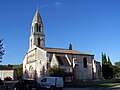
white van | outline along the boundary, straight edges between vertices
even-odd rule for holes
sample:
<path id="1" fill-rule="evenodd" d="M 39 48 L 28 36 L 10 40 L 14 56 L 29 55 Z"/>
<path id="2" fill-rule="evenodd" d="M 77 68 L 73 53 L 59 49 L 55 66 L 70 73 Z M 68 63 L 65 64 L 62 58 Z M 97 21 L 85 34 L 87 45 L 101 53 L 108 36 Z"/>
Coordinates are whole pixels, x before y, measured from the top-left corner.
<path id="1" fill-rule="evenodd" d="M 62 90 L 62 89 L 64 85 L 63 78 L 61 77 L 44 77 L 40 82 L 41 88 L 45 88 L 53 90 L 56 88 L 59 88 L 61 90 Z"/>

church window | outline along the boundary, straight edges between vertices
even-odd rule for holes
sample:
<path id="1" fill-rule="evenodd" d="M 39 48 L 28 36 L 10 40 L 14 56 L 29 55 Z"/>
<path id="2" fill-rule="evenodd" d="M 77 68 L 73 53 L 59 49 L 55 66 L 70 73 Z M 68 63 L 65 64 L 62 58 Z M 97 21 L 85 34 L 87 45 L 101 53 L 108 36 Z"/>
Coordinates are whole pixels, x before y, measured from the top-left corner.
<path id="1" fill-rule="evenodd" d="M 30 78 L 34 78 L 35 74 L 35 72 L 32 66 L 30 66 L 29 69 L 29 76 Z"/>
<path id="2" fill-rule="evenodd" d="M 35 29 L 38 33 L 38 24 L 36 22 L 35 27 Z"/>
<path id="3" fill-rule="evenodd" d="M 40 47 L 40 38 L 38 38 L 38 44 Z"/>
<path id="4" fill-rule="evenodd" d="M 87 58 L 85 56 L 83 59 L 83 67 L 86 68 L 87 68 Z"/>
<path id="5" fill-rule="evenodd" d="M 39 26 L 38 29 L 39 32 L 41 32 L 41 26 Z"/>
<path id="6" fill-rule="evenodd" d="M 39 60 L 40 65 L 41 64 L 41 60 Z"/>
<path id="7" fill-rule="evenodd" d="M 31 49 L 32 47 L 32 38 L 31 40 Z"/>

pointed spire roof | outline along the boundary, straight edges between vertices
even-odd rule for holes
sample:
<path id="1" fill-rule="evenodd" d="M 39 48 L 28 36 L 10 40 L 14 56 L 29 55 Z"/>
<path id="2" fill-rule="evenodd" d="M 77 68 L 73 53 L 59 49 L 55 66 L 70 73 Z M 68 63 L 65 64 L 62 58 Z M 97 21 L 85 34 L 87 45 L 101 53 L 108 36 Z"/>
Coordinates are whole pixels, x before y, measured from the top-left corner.
<path id="1" fill-rule="evenodd" d="M 69 46 L 69 50 L 72 50 L 72 44 L 70 42 Z"/>
<path id="2" fill-rule="evenodd" d="M 31 22 L 42 22 L 42 20 L 38 11 L 37 9 L 36 12 L 33 18 L 33 21 Z"/>

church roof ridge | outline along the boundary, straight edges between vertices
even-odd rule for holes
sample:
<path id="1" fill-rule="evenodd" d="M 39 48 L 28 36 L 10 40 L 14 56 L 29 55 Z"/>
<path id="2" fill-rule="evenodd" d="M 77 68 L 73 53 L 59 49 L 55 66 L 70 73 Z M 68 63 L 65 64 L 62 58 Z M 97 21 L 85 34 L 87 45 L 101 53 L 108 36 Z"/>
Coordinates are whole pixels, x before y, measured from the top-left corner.
<path id="1" fill-rule="evenodd" d="M 48 47 L 44 49 L 46 51 L 52 53 L 60 53 L 67 54 L 80 55 L 78 54 L 82 55 L 95 56 L 92 54 L 87 54 L 79 51 L 66 49 L 61 48 L 63 49 L 59 48 L 48 48 Z"/>
<path id="2" fill-rule="evenodd" d="M 60 48 L 55 48 L 49 47 L 45 47 L 45 49 L 57 49 L 64 50 L 68 50 L 70 49 Z"/>

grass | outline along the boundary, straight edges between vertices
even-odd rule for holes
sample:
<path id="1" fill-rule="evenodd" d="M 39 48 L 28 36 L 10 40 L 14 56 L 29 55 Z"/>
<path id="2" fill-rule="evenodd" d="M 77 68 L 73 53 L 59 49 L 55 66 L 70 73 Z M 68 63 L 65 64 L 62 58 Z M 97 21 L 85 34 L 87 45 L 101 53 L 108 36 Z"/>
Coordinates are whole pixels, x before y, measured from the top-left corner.
<path id="1" fill-rule="evenodd" d="M 113 86 L 120 85 L 120 83 L 118 82 L 110 82 L 106 83 L 98 84 L 91 85 L 93 84 L 89 85 L 78 85 L 74 84 L 76 85 L 70 85 L 65 87 L 73 88 L 71 87 L 76 88 L 95 88 L 95 89 L 99 88 L 103 87 L 101 88 L 109 87 Z"/>
<path id="2" fill-rule="evenodd" d="M 109 87 L 113 86 L 120 85 L 120 83 L 105 83 L 101 84 L 98 84 L 90 87 L 96 88 L 105 87 Z"/>

